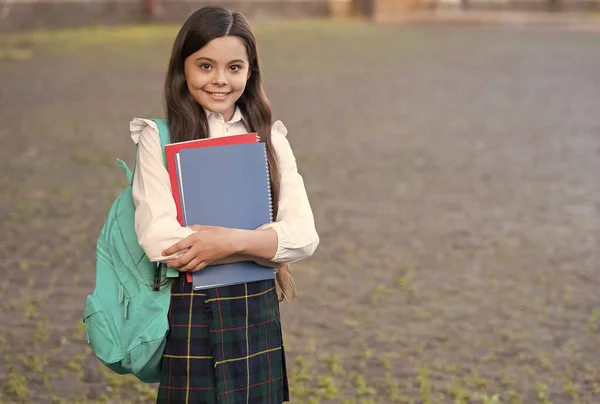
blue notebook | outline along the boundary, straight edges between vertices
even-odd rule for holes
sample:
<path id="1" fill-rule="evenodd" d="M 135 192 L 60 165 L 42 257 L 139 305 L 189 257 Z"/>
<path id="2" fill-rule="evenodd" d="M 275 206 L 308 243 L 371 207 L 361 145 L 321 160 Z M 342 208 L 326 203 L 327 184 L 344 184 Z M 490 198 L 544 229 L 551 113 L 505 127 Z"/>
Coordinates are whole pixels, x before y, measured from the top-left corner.
<path id="1" fill-rule="evenodd" d="M 183 149 L 175 156 L 184 222 L 186 226 L 194 224 L 253 230 L 273 220 L 271 195 L 267 157 L 264 143 L 252 143 L 220 146 Z M 249 261 L 228 264 L 209 266 L 193 273 L 193 288 L 198 290 L 221 286 L 271 279 L 276 277 L 273 269 Z"/>

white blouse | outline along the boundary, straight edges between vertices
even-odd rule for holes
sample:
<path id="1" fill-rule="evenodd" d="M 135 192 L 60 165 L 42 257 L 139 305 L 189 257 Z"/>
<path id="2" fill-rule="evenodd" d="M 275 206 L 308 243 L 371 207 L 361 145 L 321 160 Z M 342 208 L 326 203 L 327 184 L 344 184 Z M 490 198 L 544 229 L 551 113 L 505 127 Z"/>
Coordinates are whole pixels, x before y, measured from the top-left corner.
<path id="1" fill-rule="evenodd" d="M 151 120 L 136 118 L 130 122 L 131 137 L 138 146 L 137 159 L 132 187 L 133 200 L 136 206 L 135 217 L 135 227 L 139 242 L 149 259 L 155 262 L 165 262 L 180 255 L 176 254 L 166 257 L 162 256 L 162 251 L 195 232 L 189 228 L 181 226 L 177 220 L 176 206 L 172 195 L 169 177 L 163 161 L 163 157 L 157 125 Z M 272 142 L 278 158 L 281 178 L 278 214 L 273 223 L 265 224 L 259 228 L 273 228 L 278 236 L 277 250 L 271 261 L 279 263 L 290 263 L 312 256 L 319 243 L 319 237 L 316 231 L 313 215 L 302 177 L 297 170 L 296 160 L 286 136 L 287 130 L 281 121 L 276 121 L 272 126 Z M 236 109 L 234 117 L 226 123 L 221 115 L 207 111 L 210 137 L 218 137 L 248 133 L 240 111 Z"/>

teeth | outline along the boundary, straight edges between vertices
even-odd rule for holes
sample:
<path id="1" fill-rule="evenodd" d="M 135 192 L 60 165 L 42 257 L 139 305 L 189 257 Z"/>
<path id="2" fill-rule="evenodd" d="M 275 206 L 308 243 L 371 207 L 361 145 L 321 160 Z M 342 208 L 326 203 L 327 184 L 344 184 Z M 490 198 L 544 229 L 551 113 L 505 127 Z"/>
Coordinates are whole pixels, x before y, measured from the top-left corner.
<path id="1" fill-rule="evenodd" d="M 228 96 L 227 95 L 227 93 L 212 93 L 213 96 L 222 97 Z"/>

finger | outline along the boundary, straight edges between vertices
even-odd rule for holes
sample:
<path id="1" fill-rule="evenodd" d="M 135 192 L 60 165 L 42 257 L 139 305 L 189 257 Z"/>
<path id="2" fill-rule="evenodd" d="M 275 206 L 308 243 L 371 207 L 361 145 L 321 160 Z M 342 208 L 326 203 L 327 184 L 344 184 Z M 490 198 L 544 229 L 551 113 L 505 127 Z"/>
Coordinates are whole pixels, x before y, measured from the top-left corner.
<path id="1" fill-rule="evenodd" d="M 194 257 L 195 259 L 195 253 L 190 249 L 179 257 L 179 258 L 169 261 L 169 262 L 168 266 L 174 268 L 180 268 L 185 265 L 189 263 Z"/>
<path id="2" fill-rule="evenodd" d="M 170 247 L 164 250 L 162 254 L 165 256 L 171 255 L 190 247 L 193 243 L 193 238 L 192 240 L 189 236 Z"/>
<path id="3" fill-rule="evenodd" d="M 197 257 L 195 257 L 186 264 L 180 268 L 180 271 L 185 272 L 187 272 L 193 270 L 196 266 L 202 262 L 202 259 Z"/>
<path id="4" fill-rule="evenodd" d="M 167 262 L 167 267 L 171 268 L 180 269 L 178 268 L 182 265 L 179 259 L 175 259 Z"/>
<path id="5" fill-rule="evenodd" d="M 207 266 L 207 262 L 203 261 L 202 261 L 192 270 L 193 272 L 198 271 L 203 269 Z"/>
<path id="6" fill-rule="evenodd" d="M 201 230 L 203 226 L 195 224 L 196 225 L 187 226 L 191 229 L 195 231 L 199 231 Z"/>

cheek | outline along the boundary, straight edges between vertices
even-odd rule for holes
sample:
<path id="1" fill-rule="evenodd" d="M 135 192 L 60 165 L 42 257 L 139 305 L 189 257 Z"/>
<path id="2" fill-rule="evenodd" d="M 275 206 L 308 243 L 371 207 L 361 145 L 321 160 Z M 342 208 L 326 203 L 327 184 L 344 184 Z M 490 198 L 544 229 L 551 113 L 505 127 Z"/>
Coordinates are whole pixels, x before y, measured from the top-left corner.
<path id="1" fill-rule="evenodd" d="M 196 90 L 203 87 L 207 84 L 207 80 L 206 75 L 194 68 L 188 68 L 186 65 L 185 71 L 185 75 L 188 91 Z"/>
<path id="2" fill-rule="evenodd" d="M 205 81 L 206 81 L 202 75 L 197 73 L 193 73 L 191 74 L 187 74 L 186 77 L 189 89 L 190 88 L 198 88 L 202 87 L 206 84 Z"/>
<path id="3" fill-rule="evenodd" d="M 191 75 L 186 77 L 188 90 L 192 92 L 192 91 L 198 87 L 197 76 Z"/>
<path id="4" fill-rule="evenodd" d="M 238 91 L 242 91 L 246 88 L 247 81 L 246 77 L 242 75 L 238 75 L 240 76 L 237 76 L 233 79 L 230 82 L 233 88 Z"/>

